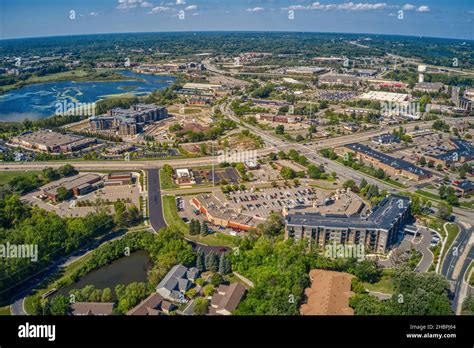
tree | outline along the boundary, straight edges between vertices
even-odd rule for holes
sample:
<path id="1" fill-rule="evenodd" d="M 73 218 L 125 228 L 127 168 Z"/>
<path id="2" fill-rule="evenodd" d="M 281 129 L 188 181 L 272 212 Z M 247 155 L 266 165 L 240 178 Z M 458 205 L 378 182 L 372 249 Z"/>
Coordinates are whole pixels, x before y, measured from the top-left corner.
<path id="1" fill-rule="evenodd" d="M 275 133 L 278 135 L 283 135 L 285 132 L 285 127 L 283 125 L 279 125 L 275 127 Z"/>
<path id="2" fill-rule="evenodd" d="M 206 270 L 214 272 L 218 270 L 218 264 L 217 257 L 214 251 L 211 250 L 206 256 L 205 258 L 205 262 Z"/>
<path id="3" fill-rule="evenodd" d="M 219 263 L 219 274 L 221 275 L 225 275 L 230 273 L 231 272 L 231 268 L 230 261 L 226 254 L 224 253 L 223 252 L 220 256 Z"/>
<path id="4" fill-rule="evenodd" d="M 451 217 L 453 212 L 453 208 L 447 204 L 445 203 L 440 203 L 438 204 L 437 217 L 443 220 L 448 221 Z"/>
<path id="5" fill-rule="evenodd" d="M 120 200 L 119 200 L 114 203 L 114 213 L 115 211 L 114 218 L 114 223 L 118 226 L 125 226 L 128 218 L 127 209 L 124 203 Z"/>
<path id="6" fill-rule="evenodd" d="M 204 295 L 207 297 L 212 296 L 215 290 L 214 286 L 211 284 L 207 284 L 209 285 L 204 286 L 203 291 Z"/>
<path id="7" fill-rule="evenodd" d="M 346 189 L 351 189 L 351 191 L 357 191 L 357 189 L 358 189 L 356 184 L 354 180 L 346 180 L 348 181 L 344 182 L 343 187 Z"/>
<path id="8" fill-rule="evenodd" d="M 201 231 L 200 229 L 201 236 L 205 236 L 207 235 L 209 231 L 208 229 L 208 225 L 207 221 L 203 221 L 203 223 L 201 225 Z"/>
<path id="9" fill-rule="evenodd" d="M 281 214 L 275 212 L 271 212 L 265 222 L 257 226 L 257 233 L 264 236 L 273 237 L 277 236 L 283 233 L 284 229 L 284 220 Z"/>
<path id="10" fill-rule="evenodd" d="M 111 302 L 112 300 L 112 293 L 110 288 L 106 288 L 102 290 L 101 302 Z"/>
<path id="11" fill-rule="evenodd" d="M 60 295 L 58 295 L 51 300 L 50 307 L 50 313 L 53 315 L 62 316 L 68 314 L 70 307 L 69 299 L 67 297 Z"/>
<path id="12" fill-rule="evenodd" d="M 196 267 L 200 272 L 204 272 L 206 269 L 204 255 L 204 253 L 200 248 L 197 253 L 196 262 Z"/>
<path id="13" fill-rule="evenodd" d="M 197 315 L 205 315 L 208 311 L 208 307 L 209 303 L 207 299 L 203 298 L 197 298 L 194 302 L 194 314 Z"/>
<path id="14" fill-rule="evenodd" d="M 70 190 L 69 190 L 64 187 L 59 187 L 57 190 L 57 200 L 60 202 L 65 201 L 71 198 L 72 194 Z"/>
<path id="15" fill-rule="evenodd" d="M 280 176 L 281 175 L 283 179 L 287 180 L 294 179 L 296 176 L 296 174 L 293 169 L 292 169 L 288 167 L 283 167 L 280 172 Z"/>

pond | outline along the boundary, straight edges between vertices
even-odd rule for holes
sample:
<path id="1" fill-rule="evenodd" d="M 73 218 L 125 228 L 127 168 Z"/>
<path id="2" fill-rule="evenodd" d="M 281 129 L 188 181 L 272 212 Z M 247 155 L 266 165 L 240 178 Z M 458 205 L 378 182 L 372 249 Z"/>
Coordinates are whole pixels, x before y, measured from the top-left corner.
<path id="1" fill-rule="evenodd" d="M 157 89 L 163 89 L 170 86 L 175 81 L 175 77 L 158 75 L 139 74 L 126 70 L 121 70 L 116 72 L 118 73 L 130 79 L 131 80 L 96 82 L 82 82 L 66 81 L 42 83 L 25 86 L 17 89 L 11 90 L 5 94 L 0 95 L 0 121 L 21 121 L 26 118 L 34 120 L 52 116 L 55 112 L 57 108 L 57 103 L 61 103 L 64 101 L 76 103 L 93 103 L 106 98 L 124 95 L 145 96 Z"/>
<path id="2" fill-rule="evenodd" d="M 101 289 L 110 288 L 112 291 L 119 284 L 127 285 L 134 282 L 147 282 L 147 273 L 152 268 L 153 264 L 148 252 L 144 251 L 138 251 L 131 254 L 130 256 L 121 258 L 108 265 L 91 272 L 75 283 L 59 289 L 55 295 L 61 295 L 68 296 L 70 290 L 77 289 L 81 289 L 88 285 L 92 285 L 97 289 Z"/>

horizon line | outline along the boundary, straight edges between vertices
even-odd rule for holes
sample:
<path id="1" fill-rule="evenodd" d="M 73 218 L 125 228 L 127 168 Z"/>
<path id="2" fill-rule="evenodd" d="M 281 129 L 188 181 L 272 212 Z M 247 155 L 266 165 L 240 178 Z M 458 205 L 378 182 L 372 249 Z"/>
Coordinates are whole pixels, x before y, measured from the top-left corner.
<path id="1" fill-rule="evenodd" d="M 199 30 L 195 31 L 191 30 L 179 30 L 175 31 L 169 30 L 171 31 L 153 31 L 119 32 L 100 32 L 94 33 L 72 34 L 61 34 L 57 35 L 35 36 L 15 37 L 7 38 L 0 38 L 0 42 L 16 40 L 41 39 L 50 38 L 78 37 L 83 36 L 106 35 L 116 35 L 139 34 L 159 34 L 180 33 L 184 34 L 189 33 L 235 33 L 239 34 L 246 33 L 289 33 L 312 34 L 329 34 L 352 35 L 384 36 L 391 36 L 411 38 L 418 38 L 450 40 L 463 41 L 474 41 L 474 39 L 451 37 L 446 37 L 415 35 L 394 34 L 374 33 L 352 32 L 326 32 L 322 31 L 276 30 L 237 30 L 239 31 L 231 30 Z"/>

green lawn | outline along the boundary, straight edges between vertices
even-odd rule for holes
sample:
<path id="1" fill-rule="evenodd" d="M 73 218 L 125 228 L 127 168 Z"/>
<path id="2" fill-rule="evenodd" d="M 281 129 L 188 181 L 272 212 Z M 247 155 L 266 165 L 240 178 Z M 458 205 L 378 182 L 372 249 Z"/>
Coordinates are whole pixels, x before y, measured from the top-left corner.
<path id="1" fill-rule="evenodd" d="M 443 260 L 446 253 L 449 249 L 452 244 L 454 240 L 460 232 L 460 229 L 457 224 L 449 223 L 446 228 L 448 233 L 448 235 L 446 239 L 445 245 L 441 258 L 441 260 Z"/>
<path id="2" fill-rule="evenodd" d="M 380 292 L 386 294 L 393 294 L 394 291 L 392 278 L 393 274 L 393 270 L 388 269 L 384 269 L 386 270 L 383 270 L 383 274 L 379 282 L 373 284 L 367 283 L 363 283 L 364 286 L 367 290 L 376 292 Z"/>
<path id="3" fill-rule="evenodd" d="M 474 266 L 474 261 L 472 261 L 467 270 L 465 274 L 465 279 L 468 283 L 469 285 L 474 286 L 474 273 L 471 274 L 471 272 Z"/>
<path id="4" fill-rule="evenodd" d="M 4 306 L 6 307 L 0 307 L 0 316 L 7 316 L 11 315 L 10 308 L 9 306 Z"/>
<path id="5" fill-rule="evenodd" d="M 38 171 L 4 171 L 0 172 L 0 185 L 4 185 L 11 181 L 13 178 L 17 177 L 26 176 L 32 173 L 36 174 L 41 173 Z"/>
<path id="6" fill-rule="evenodd" d="M 164 217 L 169 227 L 173 227 L 179 229 L 183 233 L 186 238 L 196 242 L 213 246 L 222 246 L 233 247 L 235 244 L 235 238 L 218 232 L 214 233 L 214 234 L 203 237 L 199 235 L 197 236 L 191 236 L 189 233 L 189 228 L 187 224 L 182 220 L 178 214 L 176 207 L 176 203 L 175 196 L 163 196 L 163 207 Z"/>
<path id="7" fill-rule="evenodd" d="M 160 183 L 161 189 L 165 190 L 168 189 L 174 189 L 179 188 L 179 186 L 175 184 L 172 177 L 172 173 L 169 173 L 163 170 L 160 170 Z"/>

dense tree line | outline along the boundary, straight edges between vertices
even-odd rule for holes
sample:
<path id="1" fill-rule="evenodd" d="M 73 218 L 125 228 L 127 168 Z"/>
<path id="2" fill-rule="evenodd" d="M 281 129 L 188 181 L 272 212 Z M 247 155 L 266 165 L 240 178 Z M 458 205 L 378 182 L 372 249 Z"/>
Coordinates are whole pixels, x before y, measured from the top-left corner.
<path id="1" fill-rule="evenodd" d="M 448 293 L 449 286 L 447 280 L 438 274 L 432 273 L 418 273 L 414 272 L 407 267 L 403 267 L 395 273 L 393 278 L 394 288 L 394 294 L 390 300 L 384 301 L 368 294 L 363 287 L 352 287 L 357 294 L 350 299 L 350 304 L 355 310 L 356 315 L 417 315 L 422 316 L 445 315 L 449 315 L 453 314 L 450 304 Z"/>

